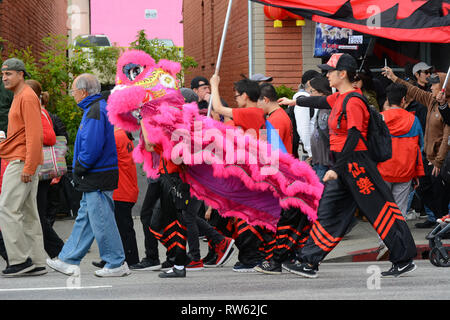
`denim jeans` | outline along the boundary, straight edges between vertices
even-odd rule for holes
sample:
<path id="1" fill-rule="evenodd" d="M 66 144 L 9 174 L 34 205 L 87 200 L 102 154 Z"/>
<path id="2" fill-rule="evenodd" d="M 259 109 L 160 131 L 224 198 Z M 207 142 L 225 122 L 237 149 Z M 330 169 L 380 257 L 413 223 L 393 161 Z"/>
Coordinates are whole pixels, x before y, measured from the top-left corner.
<path id="1" fill-rule="evenodd" d="M 325 174 L 330 168 L 331 167 L 319 164 L 315 164 L 314 166 L 313 164 L 313 169 L 316 173 L 322 183 L 323 183 L 323 178 Z"/>
<path id="2" fill-rule="evenodd" d="M 85 256 L 95 239 L 98 245 L 101 260 L 106 262 L 105 268 L 116 268 L 121 266 L 125 259 L 124 251 L 121 239 L 115 219 L 114 210 L 114 203 L 112 197 L 113 191 L 96 191 L 94 192 L 87 192 L 83 193 L 78 214 L 76 219 L 70 236 L 59 255 L 59 259 L 67 263 L 72 264 L 79 265 L 83 257 Z"/>

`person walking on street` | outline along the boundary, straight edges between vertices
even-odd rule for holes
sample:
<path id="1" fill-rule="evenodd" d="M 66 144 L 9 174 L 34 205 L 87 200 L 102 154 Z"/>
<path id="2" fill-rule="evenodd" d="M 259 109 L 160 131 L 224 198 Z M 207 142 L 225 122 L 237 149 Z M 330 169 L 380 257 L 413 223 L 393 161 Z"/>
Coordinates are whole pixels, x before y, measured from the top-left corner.
<path id="1" fill-rule="evenodd" d="M 0 225 L 6 249 L 8 260 L 8 267 L 1 272 L 3 276 L 37 275 L 46 274 L 43 235 L 36 200 L 39 179 L 38 175 L 39 167 L 43 160 L 43 134 L 40 103 L 38 98 L 34 92 L 25 82 L 25 76 L 29 76 L 22 61 L 14 57 L 5 61 L 2 66 L 2 75 L 5 88 L 14 92 L 14 97 L 8 117 L 7 139 L 0 142 L 0 158 L 10 161 L 3 176 L 3 186 L 0 198 Z"/>
<path id="2" fill-rule="evenodd" d="M 80 108 L 84 111 L 75 142 L 73 162 L 73 181 L 76 189 L 82 193 L 79 210 L 70 236 L 58 256 L 55 260 L 47 259 L 47 264 L 55 270 L 68 275 L 74 275 L 79 269 L 79 264 L 88 251 L 95 239 L 98 245 L 101 259 L 106 262 L 105 266 L 100 270 L 95 271 L 95 275 L 101 277 L 116 277 L 130 274 L 125 258 L 124 250 L 114 215 L 114 202 L 112 197 L 113 191 L 118 185 L 118 161 L 113 126 L 108 120 L 106 108 L 106 102 L 100 92 L 101 88 L 98 80 L 93 74 L 82 74 L 75 79 L 73 83 L 71 93 Z"/>
<path id="3" fill-rule="evenodd" d="M 413 260 L 417 253 L 413 237 L 390 191 L 381 176 L 373 160 L 369 158 L 368 149 L 363 140 L 367 139 L 370 113 L 367 104 L 361 99 L 362 94 L 361 90 L 351 87 L 358 67 L 356 61 L 350 54 L 333 54 L 326 64 L 318 65 L 321 69 L 326 70 L 330 86 L 336 88 L 338 92 L 327 97 L 298 97 L 297 105 L 308 107 L 326 108 L 332 110 L 328 120 L 330 133 L 330 149 L 333 153 L 336 161 L 332 168 L 326 172 L 324 178 L 325 186 L 317 213 L 318 217 L 311 229 L 310 236 L 299 257 L 299 262 L 282 265 L 286 270 L 303 277 L 316 278 L 319 265 L 324 258 L 341 241 L 351 222 L 356 208 L 359 207 L 389 249 L 392 266 L 389 270 L 381 273 L 382 277 L 397 277 L 416 270 Z M 342 117 L 345 97 L 356 92 L 360 97 L 347 98 L 345 117 Z M 297 101 L 281 98 L 280 103 L 293 105 Z"/>

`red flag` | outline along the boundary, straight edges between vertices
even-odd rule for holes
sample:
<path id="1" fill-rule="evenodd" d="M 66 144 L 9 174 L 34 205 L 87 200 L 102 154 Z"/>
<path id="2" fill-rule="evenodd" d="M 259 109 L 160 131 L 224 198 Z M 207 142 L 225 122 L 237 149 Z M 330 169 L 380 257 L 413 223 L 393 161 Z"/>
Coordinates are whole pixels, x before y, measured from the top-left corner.
<path id="1" fill-rule="evenodd" d="M 317 1 L 295 0 L 251 0 L 267 5 L 280 7 L 311 20 L 339 27 L 344 27 L 364 33 L 399 41 L 425 42 L 450 43 L 450 0 L 325 0 Z"/>

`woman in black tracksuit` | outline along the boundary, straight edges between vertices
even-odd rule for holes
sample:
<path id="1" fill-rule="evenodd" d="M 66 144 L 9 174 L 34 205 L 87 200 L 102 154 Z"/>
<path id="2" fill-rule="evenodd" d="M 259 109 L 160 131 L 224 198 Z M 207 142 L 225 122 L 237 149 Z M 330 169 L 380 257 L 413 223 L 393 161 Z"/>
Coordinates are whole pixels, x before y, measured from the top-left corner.
<path id="1" fill-rule="evenodd" d="M 321 109 L 332 109 L 329 117 L 330 147 L 336 162 L 331 169 L 326 172 L 323 179 L 325 186 L 318 210 L 318 218 L 312 226 L 309 238 L 299 257 L 300 263 L 284 264 L 283 268 L 293 273 L 310 278 L 317 277 L 318 266 L 325 257 L 342 239 L 351 221 L 355 210 L 358 206 L 378 233 L 390 251 L 390 259 L 392 266 L 389 271 L 382 272 L 382 276 L 397 276 L 413 271 L 416 267 L 412 260 L 416 255 L 416 247 L 409 229 L 394 201 L 392 194 L 386 186 L 377 169 L 376 164 L 370 159 L 365 145 L 361 137 L 367 138 L 368 124 L 370 115 L 366 105 L 360 98 L 353 97 L 348 100 L 345 117 L 340 117 L 345 96 L 351 92 L 363 93 L 358 89 L 354 89 L 351 83 L 357 70 L 357 64 L 354 58 L 347 54 L 334 54 L 326 64 L 318 65 L 322 69 L 328 71 L 327 76 L 331 87 L 336 88 L 338 92 L 327 97 L 299 97 L 296 102 L 285 98 L 278 100 L 282 104 L 296 104 L 306 107 L 315 107 Z"/>

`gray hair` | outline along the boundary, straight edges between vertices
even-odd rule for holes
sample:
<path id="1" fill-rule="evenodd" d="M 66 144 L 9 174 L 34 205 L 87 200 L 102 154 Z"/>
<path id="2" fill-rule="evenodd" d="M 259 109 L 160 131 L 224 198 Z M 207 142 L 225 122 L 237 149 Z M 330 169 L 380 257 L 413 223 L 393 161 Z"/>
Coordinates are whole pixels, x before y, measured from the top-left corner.
<path id="1" fill-rule="evenodd" d="M 101 92 L 101 85 L 96 76 L 92 74 L 86 73 L 84 73 L 77 77 L 76 82 L 76 88 L 82 90 L 86 90 L 89 96 L 97 94 Z"/>

